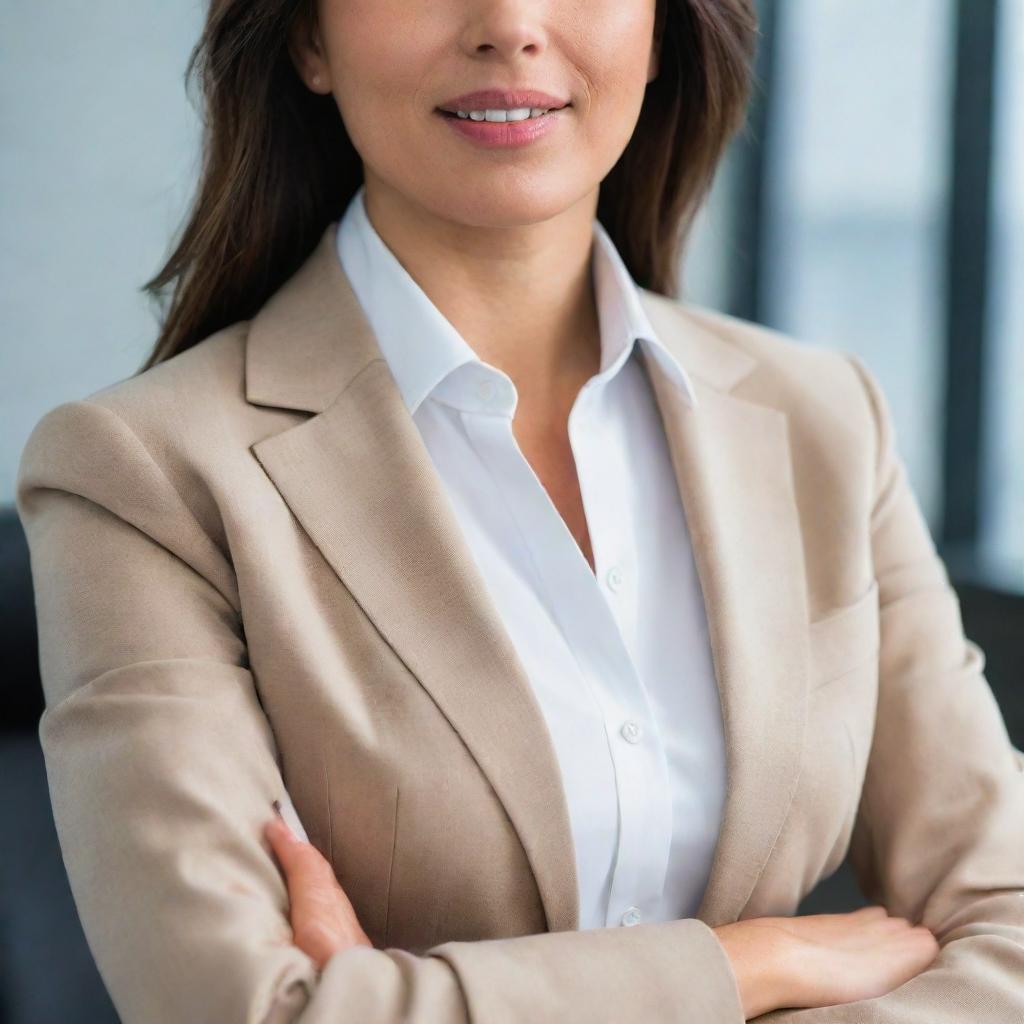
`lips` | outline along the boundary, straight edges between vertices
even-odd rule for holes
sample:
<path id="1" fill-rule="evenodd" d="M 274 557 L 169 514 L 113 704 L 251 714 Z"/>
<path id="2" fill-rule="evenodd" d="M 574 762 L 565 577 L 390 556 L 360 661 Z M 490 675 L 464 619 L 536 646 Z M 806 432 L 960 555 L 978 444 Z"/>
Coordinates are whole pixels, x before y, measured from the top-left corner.
<path id="1" fill-rule="evenodd" d="M 494 109 L 511 109 L 530 108 L 559 109 L 571 105 L 570 101 L 545 92 L 530 89 L 522 90 L 508 90 L 492 89 L 467 93 L 450 99 L 439 105 L 437 109 L 445 113 L 455 113 L 460 110 L 464 111 Z"/>

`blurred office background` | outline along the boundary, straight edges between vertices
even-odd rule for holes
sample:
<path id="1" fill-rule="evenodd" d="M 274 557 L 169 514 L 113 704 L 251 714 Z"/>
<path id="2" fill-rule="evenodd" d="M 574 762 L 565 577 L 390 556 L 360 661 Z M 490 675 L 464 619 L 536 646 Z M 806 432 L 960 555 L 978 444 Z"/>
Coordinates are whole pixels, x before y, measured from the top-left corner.
<path id="1" fill-rule="evenodd" d="M 746 130 L 732 146 L 688 249 L 683 297 L 776 327 L 810 344 L 856 352 L 876 372 L 888 396 L 908 473 L 961 600 L 967 634 L 987 652 L 987 673 L 1017 747 L 1024 743 L 1024 229 L 1024 0 L 769 0 L 763 2 L 757 90 Z M 162 262 L 186 208 L 198 164 L 199 123 L 181 78 L 206 5 L 109 0 L 103 4 L 63 3 L 59 18 L 45 5 L 7 4 L 0 8 L 0 608 L 0 653 L 8 683 L 0 744 L 0 805 L 9 826 L 0 831 L 0 1018 L 15 1024 L 115 1020 L 77 924 L 56 844 L 36 730 L 41 709 L 27 555 L 13 507 L 15 474 L 24 439 L 45 410 L 133 374 L 156 338 L 155 312 L 138 289 Z M 809 896 L 801 912 L 850 909 L 861 903 L 846 866 Z"/>

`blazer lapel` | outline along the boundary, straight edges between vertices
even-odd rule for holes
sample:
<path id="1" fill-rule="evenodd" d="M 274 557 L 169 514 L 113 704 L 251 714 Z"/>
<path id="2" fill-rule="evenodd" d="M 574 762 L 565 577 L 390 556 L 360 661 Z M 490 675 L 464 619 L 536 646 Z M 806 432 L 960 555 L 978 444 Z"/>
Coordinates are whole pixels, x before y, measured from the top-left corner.
<path id="1" fill-rule="evenodd" d="M 724 815 L 708 883 L 697 916 L 712 927 L 737 920 L 747 903 L 785 821 L 799 777 L 807 715 L 809 667 L 808 615 L 802 538 L 793 480 L 787 415 L 782 411 L 729 393 L 758 364 L 755 357 L 704 328 L 695 317 L 660 295 L 642 288 L 640 297 L 659 337 L 691 375 L 698 398 L 696 411 L 687 406 L 656 360 L 645 358 L 667 435 L 704 598 L 726 741 L 728 784 Z"/>
<path id="2" fill-rule="evenodd" d="M 578 886 L 571 826 L 557 758 L 539 703 L 462 534 L 436 471 L 335 253 L 336 222 L 329 225 L 312 255 L 261 309 L 250 325 L 246 354 L 246 398 L 252 403 L 313 413 L 250 447 L 302 527 L 376 627 L 456 729 L 505 807 L 533 870 L 551 932 L 578 928 Z M 647 364 L 673 458 L 704 597 L 726 735 L 729 787 L 709 882 L 697 916 L 712 926 L 739 918 L 786 818 L 798 778 L 806 714 L 807 616 L 801 539 L 792 481 L 786 414 L 728 393 L 756 364 L 755 358 L 703 328 L 674 303 L 644 289 L 641 297 L 660 338 L 694 377 L 699 409 L 688 408 L 653 359 Z"/>
<path id="3" fill-rule="evenodd" d="M 431 460 L 336 255 L 333 223 L 307 262 L 262 309 L 251 324 L 246 357 L 247 399 L 259 404 L 307 410 L 315 415 L 251 445 L 252 451 L 299 522 L 360 606 L 461 736 L 505 808 L 533 869 L 550 931 L 575 929 L 578 921 L 578 893 L 573 839 L 557 756 L 532 686 L 490 597 Z"/>

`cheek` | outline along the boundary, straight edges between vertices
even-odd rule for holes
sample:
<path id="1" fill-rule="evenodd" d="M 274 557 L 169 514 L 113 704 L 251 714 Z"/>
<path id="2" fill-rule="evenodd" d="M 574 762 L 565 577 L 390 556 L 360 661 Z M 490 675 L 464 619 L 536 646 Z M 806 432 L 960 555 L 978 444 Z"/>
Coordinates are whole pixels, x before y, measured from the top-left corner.
<path id="1" fill-rule="evenodd" d="M 323 28 L 331 63 L 335 93 L 346 128 L 358 151 L 371 150 L 391 138 L 400 143 L 403 118 L 419 117 L 432 101 L 422 90 L 443 59 L 445 19 L 440 17 L 436 5 L 395 0 L 347 0 L 337 4 Z M 395 131 L 381 131 L 381 124 L 392 124 Z"/>
<path id="2" fill-rule="evenodd" d="M 654 19 L 654 3 L 607 2 L 601 0 L 588 15 L 586 26 L 579 32 L 577 54 L 579 71 L 583 81 L 582 126 L 589 140 L 596 148 L 621 152 L 632 135 L 643 103 L 647 83 Z"/>

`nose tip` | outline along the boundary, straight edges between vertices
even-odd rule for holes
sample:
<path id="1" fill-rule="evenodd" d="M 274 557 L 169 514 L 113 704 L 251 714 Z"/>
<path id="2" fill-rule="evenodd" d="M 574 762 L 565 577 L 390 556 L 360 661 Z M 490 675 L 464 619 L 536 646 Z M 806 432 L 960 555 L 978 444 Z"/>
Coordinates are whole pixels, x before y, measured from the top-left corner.
<path id="1" fill-rule="evenodd" d="M 503 5 L 502 10 L 494 10 L 495 5 L 468 28 L 464 36 L 465 51 L 473 56 L 489 56 L 496 53 L 508 60 L 524 54 L 534 57 L 545 48 L 546 35 L 537 15 L 530 10 L 534 5 Z M 517 6 L 520 10 L 511 10 Z"/>

